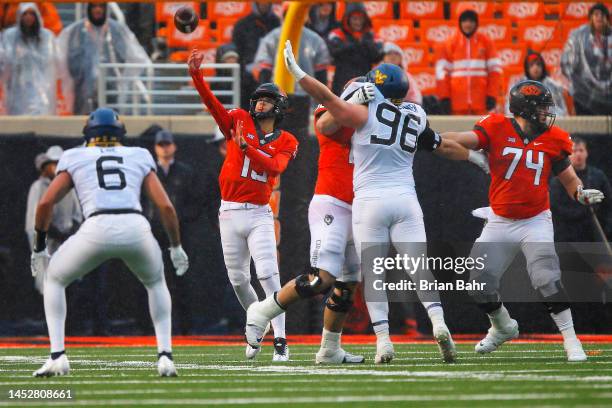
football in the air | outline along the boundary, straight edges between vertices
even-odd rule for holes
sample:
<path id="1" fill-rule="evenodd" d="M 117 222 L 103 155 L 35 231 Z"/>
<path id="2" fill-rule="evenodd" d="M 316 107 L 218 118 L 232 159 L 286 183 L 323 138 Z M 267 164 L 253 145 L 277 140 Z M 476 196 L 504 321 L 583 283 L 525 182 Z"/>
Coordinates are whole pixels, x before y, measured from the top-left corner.
<path id="1" fill-rule="evenodd" d="M 198 25 L 199 18 L 193 8 L 187 6 L 179 7 L 174 16 L 174 22 L 177 29 L 183 33 L 188 34 L 194 32 Z"/>

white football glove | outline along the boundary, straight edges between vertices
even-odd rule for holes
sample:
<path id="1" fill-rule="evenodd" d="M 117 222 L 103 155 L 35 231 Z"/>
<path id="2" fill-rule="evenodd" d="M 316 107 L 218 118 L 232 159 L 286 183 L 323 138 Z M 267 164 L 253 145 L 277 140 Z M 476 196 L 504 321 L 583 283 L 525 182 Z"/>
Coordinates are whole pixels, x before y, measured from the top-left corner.
<path id="1" fill-rule="evenodd" d="M 176 276 L 182 276 L 186 272 L 189 266 L 189 262 L 188 257 L 181 245 L 177 245 L 179 246 L 169 248 L 171 261 L 176 270 Z"/>
<path id="2" fill-rule="evenodd" d="M 39 252 L 32 252 L 31 257 L 31 271 L 33 278 L 40 274 L 41 276 L 45 273 L 49 263 L 50 257 L 49 252 L 45 249 Z"/>
<path id="3" fill-rule="evenodd" d="M 307 75 L 298 65 L 295 59 L 292 48 L 291 43 L 288 39 L 285 44 L 284 53 L 284 59 L 287 69 L 292 75 L 296 81 L 300 81 L 302 79 Z"/>
<path id="4" fill-rule="evenodd" d="M 584 205 L 588 205 L 600 203 L 605 198 L 604 194 L 600 191 L 595 189 L 584 189 L 582 185 L 578 185 L 576 193 L 576 200 L 580 203 Z"/>
<path id="5" fill-rule="evenodd" d="M 491 173 L 490 172 L 489 164 L 487 155 L 483 151 L 479 151 L 469 150 L 468 161 L 474 164 L 483 170 L 487 174 Z"/>
<path id="6" fill-rule="evenodd" d="M 367 104 L 375 98 L 375 90 L 376 88 L 374 84 L 367 82 L 360 88 L 351 95 L 347 102 L 352 104 L 361 105 Z"/>

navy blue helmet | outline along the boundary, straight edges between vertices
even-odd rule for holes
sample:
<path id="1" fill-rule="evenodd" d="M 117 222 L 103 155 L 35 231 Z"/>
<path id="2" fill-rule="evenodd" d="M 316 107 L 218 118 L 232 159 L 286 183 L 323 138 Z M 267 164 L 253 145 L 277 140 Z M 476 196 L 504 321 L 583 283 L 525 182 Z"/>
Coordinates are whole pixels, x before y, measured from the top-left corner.
<path id="1" fill-rule="evenodd" d="M 93 139 L 98 139 L 104 142 L 122 142 L 126 133 L 125 125 L 120 120 L 118 114 L 113 109 L 107 108 L 99 108 L 91 113 L 83 130 L 83 134 L 86 141 L 89 142 Z"/>
<path id="2" fill-rule="evenodd" d="M 407 94 L 409 87 L 408 79 L 406 74 L 403 69 L 396 65 L 387 63 L 382 63 L 371 70 L 366 76 L 367 81 L 374 84 L 385 98 L 391 100 L 395 103 L 401 103 Z"/>

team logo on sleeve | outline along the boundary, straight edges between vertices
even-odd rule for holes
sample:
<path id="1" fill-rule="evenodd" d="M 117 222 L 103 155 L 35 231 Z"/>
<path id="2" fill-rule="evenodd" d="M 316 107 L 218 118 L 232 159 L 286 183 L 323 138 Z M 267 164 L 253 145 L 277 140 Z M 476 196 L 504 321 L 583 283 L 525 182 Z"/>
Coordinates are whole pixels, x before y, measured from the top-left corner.
<path id="1" fill-rule="evenodd" d="M 330 225 L 333 222 L 334 218 L 332 215 L 328 214 L 324 216 L 324 221 L 326 225 Z"/>

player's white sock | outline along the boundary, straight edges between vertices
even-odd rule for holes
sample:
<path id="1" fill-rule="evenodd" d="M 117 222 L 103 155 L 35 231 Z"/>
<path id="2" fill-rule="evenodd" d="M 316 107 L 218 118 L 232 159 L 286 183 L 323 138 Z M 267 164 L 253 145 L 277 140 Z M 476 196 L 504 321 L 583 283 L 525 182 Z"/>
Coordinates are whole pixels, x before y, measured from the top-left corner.
<path id="1" fill-rule="evenodd" d="M 60 352 L 65 350 L 65 334 L 64 330 L 67 310 L 66 303 L 65 289 L 64 285 L 60 283 L 51 277 L 47 277 L 45 284 L 44 297 L 44 306 L 47 325 L 49 334 L 51 349 L 51 353 Z"/>
<path id="2" fill-rule="evenodd" d="M 445 325 L 443 309 L 441 303 L 437 302 L 422 302 L 422 304 L 425 308 L 427 312 L 431 322 L 434 327 L 436 326 Z"/>
<path id="3" fill-rule="evenodd" d="M 149 287 L 146 287 L 148 294 L 149 309 L 155 332 L 157 343 L 158 353 L 172 351 L 171 342 L 171 298 L 165 280 L 162 279 Z"/>
<path id="4" fill-rule="evenodd" d="M 366 302 L 366 304 L 370 318 L 371 322 L 375 323 L 383 321 L 388 321 L 389 307 L 388 302 Z"/>
<path id="5" fill-rule="evenodd" d="M 258 304 L 258 311 L 264 317 L 269 320 L 273 320 L 276 317 L 284 313 L 285 311 L 277 302 L 274 294 L 269 296 Z"/>
<path id="6" fill-rule="evenodd" d="M 565 340 L 575 339 L 577 337 L 575 333 L 572 316 L 570 307 L 556 314 L 552 313 L 550 314 L 553 320 L 557 326 L 562 335 Z"/>
<path id="7" fill-rule="evenodd" d="M 336 350 L 340 348 L 341 332 L 332 332 L 324 328 L 323 328 L 321 344 L 321 348 L 323 348 L 330 350 Z"/>
<path id="8" fill-rule="evenodd" d="M 279 275 L 277 274 L 265 279 L 260 279 L 259 281 L 267 297 L 279 291 L 281 288 Z M 274 338 L 286 338 L 285 327 L 285 314 L 283 313 L 272 319 L 271 323 L 274 333 Z"/>
<path id="9" fill-rule="evenodd" d="M 385 321 L 375 322 L 374 321 L 373 326 L 374 334 L 375 332 L 377 338 L 377 342 L 383 342 L 381 341 L 389 342 L 390 340 L 389 328 L 389 324 L 387 320 L 383 320 Z"/>
<path id="10" fill-rule="evenodd" d="M 247 282 L 239 285 L 232 285 L 235 293 L 240 303 L 244 309 L 246 311 L 251 304 L 258 301 L 257 295 L 254 289 L 248 280 Z"/>
<path id="11" fill-rule="evenodd" d="M 492 312 L 487 314 L 491 322 L 492 326 L 498 329 L 504 329 L 512 323 L 512 320 L 507 310 L 503 304 L 502 304 L 500 308 Z"/>

